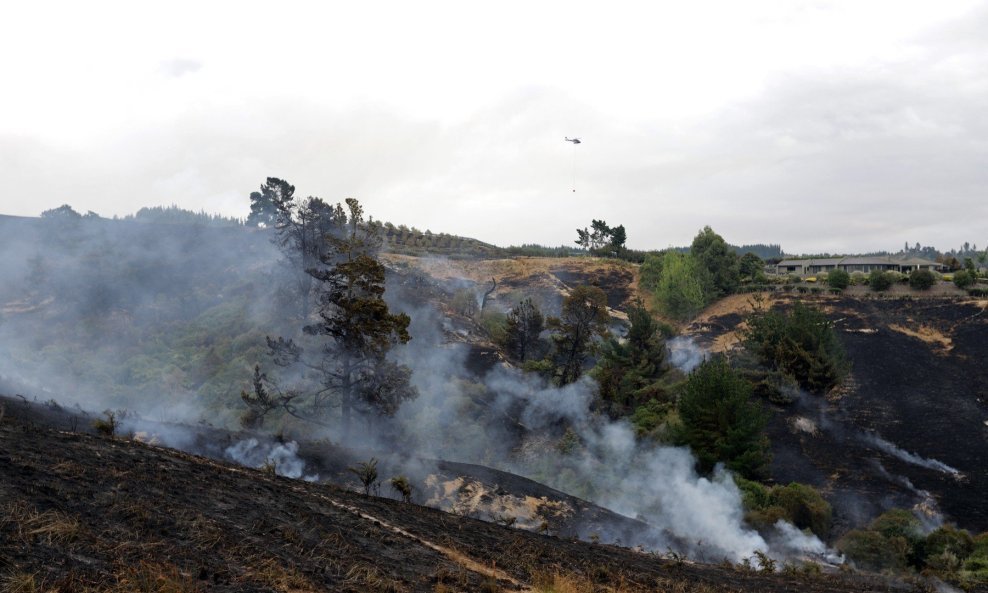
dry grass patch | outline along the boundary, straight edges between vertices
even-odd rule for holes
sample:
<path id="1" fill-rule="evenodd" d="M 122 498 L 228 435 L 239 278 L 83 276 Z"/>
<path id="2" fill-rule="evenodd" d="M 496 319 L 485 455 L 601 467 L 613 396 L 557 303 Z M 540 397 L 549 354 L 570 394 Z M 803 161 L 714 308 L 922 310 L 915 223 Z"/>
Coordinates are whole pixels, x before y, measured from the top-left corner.
<path id="1" fill-rule="evenodd" d="M 364 563 L 358 563 L 351 567 L 347 572 L 345 576 L 345 583 L 362 591 L 366 591 L 376 593 L 405 593 L 407 590 L 401 582 L 383 575 L 374 567 Z"/>
<path id="2" fill-rule="evenodd" d="M 32 573 L 20 572 L 16 572 L 0 577 L 0 593 L 35 593 L 41 591 L 41 585 L 37 580 L 36 575 Z"/>
<path id="3" fill-rule="evenodd" d="M 38 512 L 22 501 L 16 501 L 5 506 L 0 514 L 0 528 L 10 527 L 14 532 L 15 537 L 25 543 L 29 543 L 35 539 L 39 539 L 50 545 L 68 543 L 77 539 L 83 530 L 81 524 L 77 519 L 56 510 Z"/>
<path id="4" fill-rule="evenodd" d="M 141 561 L 137 565 L 124 568 L 116 575 L 117 581 L 114 587 L 105 590 L 109 593 L 196 593 L 202 590 L 195 579 L 189 574 L 183 572 L 173 565 L 145 561 Z"/>
<path id="5" fill-rule="evenodd" d="M 279 593 L 319 593 L 325 589 L 316 585 L 304 575 L 294 568 L 283 566 L 278 560 L 270 558 L 256 561 L 250 565 L 245 574 L 245 578 L 253 582 L 262 584 L 272 588 Z"/>
<path id="6" fill-rule="evenodd" d="M 952 339 L 942 332 L 932 327 L 925 325 L 920 325 L 915 329 L 898 324 L 888 324 L 889 329 L 921 340 L 926 343 L 938 348 L 943 353 L 949 353 L 953 348 Z"/>

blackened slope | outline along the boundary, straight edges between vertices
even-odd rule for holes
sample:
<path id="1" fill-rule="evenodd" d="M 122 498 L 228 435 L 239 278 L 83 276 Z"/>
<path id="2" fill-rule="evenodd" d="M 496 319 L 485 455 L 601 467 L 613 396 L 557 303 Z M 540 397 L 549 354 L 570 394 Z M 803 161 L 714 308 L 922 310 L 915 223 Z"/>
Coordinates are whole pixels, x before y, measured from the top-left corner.
<path id="1" fill-rule="evenodd" d="M 677 563 L 615 547 L 593 545 L 532 534 L 386 499 L 370 498 L 329 487 L 284 479 L 165 449 L 53 430 L 7 415 L 0 426 L 0 497 L 4 506 L 0 521 L 0 572 L 8 576 L 31 575 L 47 589 L 125 589 L 143 579 L 183 583 L 188 588 L 217 591 L 325 590 L 340 591 L 435 591 L 439 582 L 454 591 L 488 590 L 489 579 L 462 559 L 499 569 L 524 585 L 531 582 L 534 573 L 555 570 L 582 575 L 604 584 L 626 583 L 625 591 L 874 591 L 900 588 L 886 582 L 830 577 L 795 579 L 737 571 L 730 568 Z M 458 560 L 422 542 L 457 552 Z M 397 534 L 381 522 L 396 526 L 410 535 Z M 501 591 L 514 589 L 510 582 L 501 581 Z M 362 516 L 341 506 L 357 508 Z"/>
<path id="2" fill-rule="evenodd" d="M 966 478 L 959 481 L 949 474 L 915 466 L 885 455 L 882 462 L 895 472 L 907 476 L 917 488 L 932 492 L 949 518 L 974 531 L 988 530 L 988 506 L 984 503 L 988 488 L 988 369 L 988 317 L 978 305 L 931 301 L 859 301 L 854 304 L 854 313 L 879 332 L 875 333 L 843 333 L 842 338 L 854 366 L 853 375 L 856 385 L 842 404 L 860 428 L 872 431 L 906 451 L 940 461 L 961 471 Z M 948 351 L 941 347 L 892 329 L 892 325 L 929 326 L 952 338 L 952 348 Z"/>

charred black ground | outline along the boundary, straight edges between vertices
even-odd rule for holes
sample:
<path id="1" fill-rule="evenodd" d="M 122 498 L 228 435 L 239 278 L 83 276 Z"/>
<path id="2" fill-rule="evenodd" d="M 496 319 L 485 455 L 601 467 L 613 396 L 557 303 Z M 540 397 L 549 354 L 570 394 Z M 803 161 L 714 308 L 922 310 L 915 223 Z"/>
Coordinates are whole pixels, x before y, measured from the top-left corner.
<path id="1" fill-rule="evenodd" d="M 768 575 L 726 566 L 698 565 L 623 549 L 534 534 L 382 498 L 367 497 L 330 486 L 291 480 L 133 441 L 115 440 L 57 429 L 47 423 L 68 419 L 66 412 L 7 402 L 0 430 L 0 496 L 4 502 L 0 523 L 0 572 L 7 583 L 32 581 L 42 591 L 133 591 L 149 582 L 182 590 L 239 591 L 483 591 L 534 590 L 531 583 L 551 581 L 554 575 L 569 575 L 597 591 L 868 591 L 909 590 L 906 586 L 883 580 L 847 575 Z"/>
<path id="2" fill-rule="evenodd" d="M 840 533 L 892 507 L 911 507 L 924 502 L 923 490 L 931 494 L 946 520 L 975 532 L 988 530 L 988 505 L 984 496 L 988 489 L 988 381 L 988 317 L 984 303 L 941 298 L 919 299 L 844 298 L 820 297 L 814 301 L 833 320 L 853 366 L 847 388 L 825 396 L 806 395 L 791 406 L 775 407 L 768 431 L 773 444 L 772 476 L 778 482 L 799 481 L 821 487 L 835 507 L 835 532 Z M 708 343 L 736 328 L 742 317 L 735 312 L 708 320 L 700 334 Z M 960 475 L 911 462 L 876 444 L 873 437 L 882 439 L 906 453 L 959 470 Z M 775 307 L 788 307 L 790 300 L 776 301 Z"/>

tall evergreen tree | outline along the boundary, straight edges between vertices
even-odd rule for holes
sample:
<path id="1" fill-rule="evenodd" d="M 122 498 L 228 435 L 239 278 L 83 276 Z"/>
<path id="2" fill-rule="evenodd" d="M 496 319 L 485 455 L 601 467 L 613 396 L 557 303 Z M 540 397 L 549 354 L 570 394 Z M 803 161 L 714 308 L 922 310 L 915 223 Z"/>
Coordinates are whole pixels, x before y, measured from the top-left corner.
<path id="1" fill-rule="evenodd" d="M 261 186 L 260 196 L 256 201 L 265 213 L 273 207 L 275 213 L 272 225 L 275 234 L 272 239 L 281 249 L 285 257 L 299 308 L 299 315 L 303 320 L 308 318 L 311 310 L 313 283 L 313 276 L 308 272 L 322 267 L 328 244 L 327 236 L 340 236 L 346 223 L 346 214 L 341 205 L 333 206 L 316 197 L 297 199 L 294 194 L 295 188 L 286 181 L 276 178 L 267 178 L 266 183 Z"/>
<path id="2" fill-rule="evenodd" d="M 577 286 L 564 300 L 560 318 L 550 318 L 549 326 L 557 332 L 553 336 L 555 351 L 554 356 L 557 382 L 562 386 L 576 381 L 582 373 L 585 360 L 593 345 L 595 337 L 606 334 L 609 318 L 607 313 L 606 294 L 597 286 Z"/>
<path id="3" fill-rule="evenodd" d="M 667 371 L 665 364 L 666 349 L 658 324 L 639 299 L 628 312 L 629 320 L 628 332 L 625 340 L 608 339 L 601 348 L 601 360 L 592 373 L 599 385 L 601 397 L 612 404 L 612 410 L 617 414 L 627 413 L 634 407 L 653 399 L 665 399 L 665 390 L 659 381 Z"/>
<path id="4" fill-rule="evenodd" d="M 530 298 L 525 298 L 507 314 L 504 341 L 504 345 L 509 355 L 519 361 L 524 362 L 531 358 L 539 358 L 543 353 L 544 345 L 540 335 L 545 328 L 545 319 L 541 312 Z"/>
<path id="5" fill-rule="evenodd" d="M 758 404 L 751 401 L 751 385 L 722 359 L 704 361 L 691 373 L 679 400 L 679 414 L 682 421 L 682 429 L 678 439 L 681 444 L 690 446 L 696 456 L 701 471 L 710 472 L 718 462 L 723 462 L 730 469 L 748 478 L 764 477 L 770 460 L 769 442 L 763 431 L 768 417 Z"/>
<path id="6" fill-rule="evenodd" d="M 285 393 L 279 401 L 284 410 L 300 418 L 324 423 L 334 408 L 339 407 L 343 441 L 348 440 L 354 412 L 369 420 L 377 416 L 393 416 L 402 402 L 418 395 L 410 383 L 411 369 L 387 359 L 388 352 L 396 345 L 407 343 L 410 339 L 407 329 L 410 322 L 408 315 L 391 313 L 384 299 L 385 268 L 375 257 L 381 243 L 378 225 L 363 222 L 363 209 L 355 199 L 346 199 L 348 220 L 345 224 L 343 236 L 327 236 L 330 248 L 319 257 L 323 267 L 308 269 L 309 274 L 318 284 L 318 320 L 303 327 L 304 338 L 297 342 L 293 339 L 267 339 L 274 362 L 283 367 L 297 367 L 315 380 L 313 384 L 301 385 Z M 253 403 L 250 397 L 244 397 L 249 406 Z M 258 412 L 264 412 L 258 401 Z"/>
<path id="7" fill-rule="evenodd" d="M 250 195 L 250 207 L 251 211 L 246 221 L 246 226 L 257 226 L 272 227 L 275 223 L 277 218 L 278 210 L 270 195 L 260 192 L 252 192 Z"/>
<path id="8" fill-rule="evenodd" d="M 812 391 L 822 392 L 840 383 L 849 370 L 846 354 L 832 323 L 822 311 L 797 301 L 789 312 L 765 310 L 759 306 L 746 318 L 746 327 L 742 336 L 745 347 L 767 364 L 794 377 L 805 388 Z"/>

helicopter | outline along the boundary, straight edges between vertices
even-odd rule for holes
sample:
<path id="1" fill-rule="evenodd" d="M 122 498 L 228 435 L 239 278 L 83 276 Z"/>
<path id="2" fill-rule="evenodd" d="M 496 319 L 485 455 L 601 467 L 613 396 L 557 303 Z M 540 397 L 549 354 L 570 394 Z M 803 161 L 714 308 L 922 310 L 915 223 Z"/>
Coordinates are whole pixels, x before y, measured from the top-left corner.
<path id="1" fill-rule="evenodd" d="M 573 143 L 574 145 L 582 143 L 580 142 L 582 141 L 578 138 L 574 138 L 564 137 L 564 140 Z"/>

